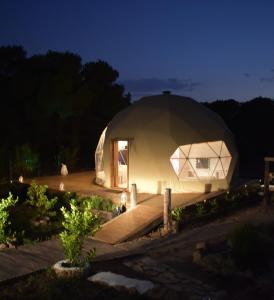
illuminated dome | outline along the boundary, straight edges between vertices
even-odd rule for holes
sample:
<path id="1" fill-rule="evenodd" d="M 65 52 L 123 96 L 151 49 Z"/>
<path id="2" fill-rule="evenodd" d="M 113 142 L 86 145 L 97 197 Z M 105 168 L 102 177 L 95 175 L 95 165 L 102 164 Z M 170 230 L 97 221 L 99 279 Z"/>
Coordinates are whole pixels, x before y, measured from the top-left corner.
<path id="1" fill-rule="evenodd" d="M 104 187 L 127 189 L 132 183 L 136 183 L 138 192 L 162 193 L 166 187 L 171 188 L 173 193 L 192 192 L 203 192 L 207 189 L 216 190 L 228 188 L 237 162 L 237 152 L 232 135 L 222 119 L 218 115 L 192 99 L 174 95 L 165 94 L 156 96 L 144 97 L 116 115 L 102 133 L 95 153 L 96 175 L 96 182 Z"/>

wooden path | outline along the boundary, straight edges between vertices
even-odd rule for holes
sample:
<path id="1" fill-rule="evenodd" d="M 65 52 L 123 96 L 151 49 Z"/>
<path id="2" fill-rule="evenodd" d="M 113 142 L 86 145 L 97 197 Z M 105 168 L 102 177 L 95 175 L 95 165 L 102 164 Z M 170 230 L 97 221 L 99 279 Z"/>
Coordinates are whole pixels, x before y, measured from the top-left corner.
<path id="1" fill-rule="evenodd" d="M 161 223 L 163 219 L 163 195 L 155 195 L 155 196 L 142 202 L 134 208 L 124 213 L 104 224 L 100 230 L 96 234 L 93 239 L 111 244 L 116 244 L 130 240 L 147 233 Z M 225 192 L 216 192 L 205 194 L 194 194 L 190 193 L 182 194 L 174 194 L 172 197 L 172 208 L 177 207 L 182 207 L 188 205 L 214 197 Z"/>
<path id="2" fill-rule="evenodd" d="M 148 232 L 154 228 L 162 222 L 163 208 L 163 195 L 143 194 L 138 194 L 136 208 L 127 212 L 104 224 L 101 229 L 95 236 L 94 239 L 110 244 L 115 244 L 130 240 L 131 240 Z M 121 191 L 117 191 L 105 188 L 95 184 L 94 183 L 95 171 L 88 171 L 90 172 L 72 173 L 64 177 L 60 175 L 34 178 L 35 181 L 40 184 L 46 184 L 49 188 L 58 190 L 60 182 L 64 183 L 66 191 L 75 192 L 81 195 L 89 195 L 96 194 L 110 199 L 116 204 L 120 203 L 120 199 Z M 177 207 L 181 207 L 195 203 L 215 196 L 225 192 L 215 192 L 206 194 L 202 193 L 192 193 L 172 194 L 172 208 Z M 24 182 L 29 183 L 34 179 L 28 179 Z"/>

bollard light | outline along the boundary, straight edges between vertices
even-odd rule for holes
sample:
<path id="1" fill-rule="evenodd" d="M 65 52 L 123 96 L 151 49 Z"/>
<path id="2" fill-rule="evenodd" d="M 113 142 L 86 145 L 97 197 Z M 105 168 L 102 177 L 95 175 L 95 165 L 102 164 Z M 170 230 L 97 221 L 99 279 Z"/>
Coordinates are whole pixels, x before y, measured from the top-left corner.
<path id="1" fill-rule="evenodd" d="M 21 184 L 22 183 L 24 182 L 23 176 L 20 176 L 18 180 Z"/>
<path id="2" fill-rule="evenodd" d="M 65 189 L 65 186 L 63 182 L 61 182 L 59 186 L 59 190 L 62 191 L 66 190 Z"/>
<path id="3" fill-rule="evenodd" d="M 127 199 L 127 193 L 124 191 L 123 191 L 120 198 L 120 201 L 122 205 L 126 205 Z"/>

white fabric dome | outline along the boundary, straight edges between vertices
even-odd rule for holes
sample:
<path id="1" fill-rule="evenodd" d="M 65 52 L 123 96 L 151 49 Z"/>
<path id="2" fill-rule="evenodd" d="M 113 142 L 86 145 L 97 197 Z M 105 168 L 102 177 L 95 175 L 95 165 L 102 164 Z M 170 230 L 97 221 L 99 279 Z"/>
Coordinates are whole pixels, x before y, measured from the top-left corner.
<path id="1" fill-rule="evenodd" d="M 104 130 L 99 141 L 95 154 L 96 174 L 96 182 L 108 188 L 129 188 L 132 183 L 136 183 L 138 192 L 162 193 L 166 187 L 171 188 L 173 193 L 192 192 L 203 192 L 211 186 L 211 190 L 228 189 L 235 168 L 238 156 L 233 137 L 223 120 L 218 115 L 192 99 L 180 96 L 162 94 L 155 96 L 145 97 L 134 103 L 124 110 L 118 113 Z"/>

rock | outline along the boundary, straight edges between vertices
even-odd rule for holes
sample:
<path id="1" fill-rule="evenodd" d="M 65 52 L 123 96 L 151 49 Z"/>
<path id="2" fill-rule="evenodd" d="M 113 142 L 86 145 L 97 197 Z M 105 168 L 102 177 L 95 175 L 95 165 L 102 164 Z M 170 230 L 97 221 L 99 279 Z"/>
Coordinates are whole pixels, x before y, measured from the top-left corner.
<path id="1" fill-rule="evenodd" d="M 143 294 L 152 289 L 153 289 L 154 285 L 151 281 L 135 279 L 133 278 L 129 278 L 125 276 L 118 274 L 110 272 L 100 272 L 88 278 L 88 280 L 92 282 L 105 284 L 109 286 L 118 288 L 119 287 L 123 287 L 129 290 L 133 290 L 132 289 L 136 290 L 139 294 Z"/>

